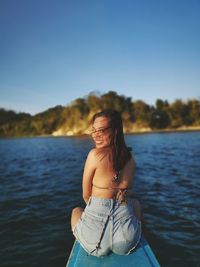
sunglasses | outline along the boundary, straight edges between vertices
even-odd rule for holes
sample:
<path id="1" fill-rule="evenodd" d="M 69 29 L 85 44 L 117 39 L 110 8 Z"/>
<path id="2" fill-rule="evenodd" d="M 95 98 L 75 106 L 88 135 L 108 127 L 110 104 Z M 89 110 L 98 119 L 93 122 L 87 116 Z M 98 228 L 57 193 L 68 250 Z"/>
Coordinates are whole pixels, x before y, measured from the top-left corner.
<path id="1" fill-rule="evenodd" d="M 98 134 L 102 135 L 106 133 L 107 130 L 111 128 L 110 125 L 109 127 L 103 128 L 97 130 L 93 129 L 90 131 L 91 135 Z"/>

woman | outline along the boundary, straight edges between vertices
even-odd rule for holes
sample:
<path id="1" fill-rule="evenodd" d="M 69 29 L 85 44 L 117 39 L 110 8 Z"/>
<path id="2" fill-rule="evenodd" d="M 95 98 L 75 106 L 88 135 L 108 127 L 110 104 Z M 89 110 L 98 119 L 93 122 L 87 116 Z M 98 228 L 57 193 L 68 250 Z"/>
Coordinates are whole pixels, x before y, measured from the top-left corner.
<path id="1" fill-rule="evenodd" d="M 111 110 L 105 110 L 94 115 L 92 122 L 92 131 L 91 133 L 96 147 L 89 152 L 85 165 L 82 184 L 83 194 L 83 198 L 87 205 L 84 211 L 80 206 L 72 210 L 71 224 L 73 233 L 84 249 L 90 254 L 97 256 L 102 256 L 112 252 L 123 255 L 128 254 L 137 246 L 141 236 L 141 214 L 139 202 L 128 197 L 128 193 L 133 184 L 133 178 L 135 171 L 135 164 L 130 152 L 126 146 L 124 139 L 122 120 L 120 115 L 117 111 Z"/>

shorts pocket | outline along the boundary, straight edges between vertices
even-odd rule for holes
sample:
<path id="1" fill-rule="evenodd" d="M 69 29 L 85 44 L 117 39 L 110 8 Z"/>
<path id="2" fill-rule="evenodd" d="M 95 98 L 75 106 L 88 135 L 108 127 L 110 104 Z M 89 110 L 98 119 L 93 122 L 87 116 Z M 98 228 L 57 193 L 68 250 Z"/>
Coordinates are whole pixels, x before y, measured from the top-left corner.
<path id="1" fill-rule="evenodd" d="M 104 231 L 106 222 L 104 218 L 99 218 L 86 213 L 85 213 L 82 219 L 81 232 L 82 237 L 87 245 L 93 246 L 96 247 L 100 241 Z"/>

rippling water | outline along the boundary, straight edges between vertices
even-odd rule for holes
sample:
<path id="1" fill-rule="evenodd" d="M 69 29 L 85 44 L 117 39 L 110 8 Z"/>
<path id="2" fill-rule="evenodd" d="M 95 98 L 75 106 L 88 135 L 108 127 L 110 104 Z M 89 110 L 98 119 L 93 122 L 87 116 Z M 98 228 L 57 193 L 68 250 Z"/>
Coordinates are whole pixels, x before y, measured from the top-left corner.
<path id="1" fill-rule="evenodd" d="M 81 183 L 83 167 L 88 152 L 92 146 L 90 139 L 86 138 L 71 138 L 67 137 L 53 138 L 32 138 L 0 139 L 0 255 L 0 266 L 8 267 L 65 266 L 68 257 L 74 240 L 70 230 L 70 215 L 72 207 L 83 204 L 81 193 Z M 189 133 L 160 133 L 126 136 L 126 143 L 132 147 L 137 165 L 134 191 L 142 204 L 147 230 L 146 237 L 162 266 L 173 267 L 200 266 L 200 246 L 199 242 L 200 230 L 199 224 L 200 220 L 199 204 L 200 194 L 200 132 L 191 132 Z"/>

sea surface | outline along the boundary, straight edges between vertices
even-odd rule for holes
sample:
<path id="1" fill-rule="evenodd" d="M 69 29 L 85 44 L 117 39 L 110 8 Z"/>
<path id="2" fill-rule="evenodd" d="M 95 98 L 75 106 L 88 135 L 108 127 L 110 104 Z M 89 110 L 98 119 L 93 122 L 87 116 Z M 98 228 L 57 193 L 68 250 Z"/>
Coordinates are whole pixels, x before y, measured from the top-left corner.
<path id="1" fill-rule="evenodd" d="M 74 240 L 70 228 L 70 218 L 72 208 L 78 205 L 84 206 L 81 194 L 81 183 L 84 164 L 87 155 L 93 144 L 88 137 L 40 137 L 36 138 L 14 138 L 0 139 L 0 267 L 37 267 L 42 266 L 47 267 L 61 267 L 66 265 Z M 131 147 L 137 164 L 134 192 L 142 204 L 146 227 L 146 238 L 155 254 L 161 266 L 172 267 L 195 267 L 200 266 L 200 132 L 186 132 L 182 133 L 157 133 L 134 135 L 126 135 L 126 144 Z"/>

